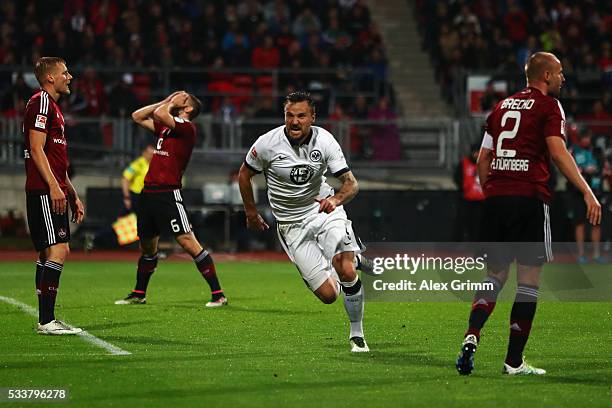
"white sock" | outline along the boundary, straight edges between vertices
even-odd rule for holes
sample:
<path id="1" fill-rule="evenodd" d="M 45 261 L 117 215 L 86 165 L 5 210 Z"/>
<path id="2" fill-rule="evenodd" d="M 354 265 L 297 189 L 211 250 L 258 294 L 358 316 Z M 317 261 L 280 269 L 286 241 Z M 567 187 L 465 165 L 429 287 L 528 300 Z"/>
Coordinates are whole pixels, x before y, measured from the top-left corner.
<path id="1" fill-rule="evenodd" d="M 350 324 L 350 334 L 349 338 L 356 337 L 364 337 L 363 330 L 364 297 L 363 288 L 358 276 L 351 282 L 340 282 L 345 292 L 343 301 L 345 309 L 349 318 Z M 359 285 L 359 288 L 357 292 L 349 295 L 345 291 L 353 292 L 350 290 L 356 286 L 354 285 Z"/>

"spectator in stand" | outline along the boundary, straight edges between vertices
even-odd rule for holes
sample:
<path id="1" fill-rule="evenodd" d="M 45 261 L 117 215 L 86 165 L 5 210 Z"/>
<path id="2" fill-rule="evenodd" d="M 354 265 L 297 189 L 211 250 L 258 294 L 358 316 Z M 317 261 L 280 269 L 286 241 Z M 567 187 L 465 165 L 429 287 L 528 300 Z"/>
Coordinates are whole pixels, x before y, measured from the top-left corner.
<path id="1" fill-rule="evenodd" d="M 94 31 L 97 36 L 104 34 L 109 27 L 113 28 L 117 20 L 119 13 L 118 5 L 115 1 L 109 0 L 96 0 L 91 3 L 89 10 L 89 16 L 88 21 L 90 21 L 94 27 Z"/>
<path id="2" fill-rule="evenodd" d="M 88 67 L 83 71 L 82 78 L 77 78 L 78 85 L 77 85 L 82 95 L 84 96 L 86 105 L 81 114 L 85 116 L 95 117 L 99 117 L 107 112 L 107 97 L 103 85 L 94 68 Z"/>
<path id="3" fill-rule="evenodd" d="M 262 98 L 261 97 L 259 105 L 252 116 L 257 121 L 253 125 L 246 128 L 249 130 L 243 133 L 242 147 L 250 147 L 257 139 L 257 138 L 267 132 L 270 128 L 270 123 L 275 123 L 274 119 L 278 117 L 279 109 L 274 109 L 274 99 L 270 96 L 266 96 Z"/>
<path id="4" fill-rule="evenodd" d="M 25 82 L 22 72 L 18 72 L 15 77 L 14 83 L 7 90 L 2 99 L 2 104 L 1 111 L 7 116 L 15 117 L 20 115 L 25 107 L 24 101 L 27 101 L 33 93 L 33 91 Z"/>
<path id="5" fill-rule="evenodd" d="M 24 216 L 20 212 L 13 209 L 9 209 L 6 214 L 0 217 L 0 236 L 5 237 L 11 237 L 22 238 L 27 237 L 28 234 L 26 228 Z"/>
<path id="6" fill-rule="evenodd" d="M 263 43 L 254 49 L 251 58 L 251 64 L 253 68 L 260 69 L 274 69 L 280 67 L 280 53 L 277 47 L 275 46 L 273 37 L 267 34 L 264 38 Z"/>
<path id="7" fill-rule="evenodd" d="M 522 44 L 526 41 L 527 35 L 527 27 L 528 19 L 527 15 L 514 0 L 510 0 L 509 3 L 508 11 L 504 18 L 504 24 L 509 38 L 515 46 Z"/>
<path id="8" fill-rule="evenodd" d="M 459 47 L 460 41 L 459 33 L 455 30 L 450 28 L 449 24 L 442 24 L 440 31 L 439 43 L 439 47 L 441 54 L 442 60 L 450 60 L 453 52 L 455 50 Z"/>
<path id="9" fill-rule="evenodd" d="M 352 43 L 352 39 L 349 33 L 342 28 L 339 21 L 337 17 L 330 19 L 328 28 L 323 32 L 322 37 L 323 43 L 327 46 L 333 48 L 338 47 L 344 49 L 350 47 Z"/>
<path id="10" fill-rule="evenodd" d="M 117 82 L 111 90 L 109 95 L 109 99 L 110 115 L 114 117 L 127 118 L 133 111 L 137 109 L 140 104 L 135 93 L 134 92 L 131 87 L 133 80 L 132 74 L 127 73 L 122 75 L 121 79 Z"/>
<path id="11" fill-rule="evenodd" d="M 604 82 L 608 88 L 612 87 L 612 65 L 611 46 L 611 42 L 606 42 L 602 44 L 601 51 L 601 56 L 598 61 L 598 65 L 602 72 L 602 78 Z"/>
<path id="12" fill-rule="evenodd" d="M 372 127 L 370 136 L 371 146 L 373 151 L 372 156 L 372 160 L 388 161 L 389 160 L 399 160 L 401 157 L 401 146 L 399 138 L 399 133 L 396 122 L 397 116 L 389 105 L 389 100 L 385 97 L 381 97 L 378 101 L 376 106 L 371 109 L 368 115 L 368 120 L 378 122 Z"/>
<path id="13" fill-rule="evenodd" d="M 300 13 L 294 21 L 292 27 L 292 31 L 295 36 L 301 39 L 307 37 L 310 33 L 322 31 L 321 30 L 322 25 L 320 20 L 312 11 L 308 6 Z"/>
<path id="14" fill-rule="evenodd" d="M 480 100 L 480 105 L 481 111 L 484 115 L 488 115 L 499 101 L 501 98 L 498 92 L 495 90 L 493 81 L 488 81 L 486 85 L 485 92 Z"/>
<path id="15" fill-rule="evenodd" d="M 241 33 L 237 33 L 235 37 L 233 46 L 227 50 L 227 62 L 228 66 L 233 67 L 242 67 L 249 66 L 251 61 L 251 52 L 249 46 L 249 42 L 247 36 Z"/>
<path id="16" fill-rule="evenodd" d="M 248 0 L 240 2 L 237 8 L 237 13 L 240 20 L 243 29 L 246 33 L 250 34 L 255 32 L 260 23 L 265 21 L 263 13 L 263 8 L 260 3 L 256 0 Z"/>
<path id="17" fill-rule="evenodd" d="M 351 121 L 351 117 L 347 114 L 341 104 L 336 103 L 331 114 L 328 119 L 330 123 L 329 131 L 335 135 L 341 134 L 341 128 Z M 361 158 L 363 149 L 362 140 L 357 133 L 358 125 L 350 124 L 349 131 L 350 141 L 349 145 L 350 151 L 350 155 L 346 155 L 352 159 Z M 343 145 L 346 146 L 346 141 Z"/>
<path id="18" fill-rule="evenodd" d="M 602 199 L 604 177 L 608 174 L 604 174 L 605 169 L 609 169 L 607 163 L 601 161 L 602 157 L 595 152 L 592 146 L 590 131 L 586 131 L 580 135 L 578 144 L 573 146 L 570 150 L 582 175 L 587 182 L 598 199 Z M 578 252 L 578 262 L 585 265 L 589 260 L 585 254 L 584 244 L 585 240 L 586 209 L 582 195 L 575 187 L 568 183 L 568 190 L 570 194 L 570 216 L 573 220 L 575 225 L 575 236 Z M 593 261 L 597 263 L 604 263 L 607 261 L 601 256 L 600 249 L 601 229 L 600 225 L 591 226 L 591 240 L 593 247 Z"/>
<path id="19" fill-rule="evenodd" d="M 284 0 L 275 0 L 267 2 L 263 10 L 264 17 L 272 31 L 277 32 L 282 31 L 282 26 L 286 25 L 287 27 L 290 22 L 290 12 L 289 8 Z"/>
<path id="20" fill-rule="evenodd" d="M 480 24 L 477 16 L 472 12 L 468 4 L 462 4 L 460 13 L 453 19 L 453 24 L 458 31 L 461 35 L 465 35 L 469 33 L 480 34 L 481 32 Z"/>
<path id="21" fill-rule="evenodd" d="M 541 34 L 540 38 L 540 42 L 542 46 L 542 50 L 548 52 L 552 52 L 561 48 L 562 39 L 561 35 L 554 25 L 551 24 L 546 30 L 545 32 Z"/>
<path id="22" fill-rule="evenodd" d="M 281 67 L 318 67 L 322 62 L 325 66 L 370 67 L 386 69 L 385 53 L 381 38 L 370 17 L 370 12 L 364 0 L 314 2 L 303 0 L 292 2 L 276 0 L 239 0 L 228 4 L 218 1 L 190 2 L 180 1 L 174 2 L 131 0 L 65 0 L 58 8 L 44 2 L 7 0 L 0 2 L 0 62 L 6 65 L 28 64 L 47 53 L 60 54 L 68 58 L 77 66 L 131 67 L 140 68 L 199 66 L 210 67 L 220 57 L 231 67 L 259 67 L 266 69 Z M 277 64 L 275 55 L 253 59 L 251 43 L 264 47 L 266 35 L 271 35 L 280 56 Z M 343 87 L 342 91 L 366 90 L 364 81 L 347 77 L 337 83 L 333 81 L 327 93 L 333 94 L 335 88 Z M 314 74 L 300 81 L 303 85 L 328 83 L 328 77 Z M 76 97 L 90 102 L 87 84 L 80 83 L 81 95 Z M 247 42 L 234 48 L 237 34 L 243 35 Z M 0 96 L 6 92 L 9 82 L 0 80 Z M 155 51 L 145 45 L 152 43 L 159 44 Z M 311 59 L 303 58 L 306 52 L 313 55 Z M 314 37 L 319 37 L 316 47 Z"/>
<path id="23" fill-rule="evenodd" d="M 587 122 L 587 124 L 594 137 L 604 136 L 608 138 L 612 137 L 612 115 L 604 110 L 603 100 L 597 100 L 593 103 L 591 113 L 580 116 L 580 120 Z"/>
<path id="24" fill-rule="evenodd" d="M 461 199 L 459 203 L 457 221 L 458 237 L 459 241 L 466 242 L 477 242 L 480 238 L 479 230 L 482 222 L 484 203 L 484 196 L 478 175 L 477 160 L 480 149 L 480 144 L 475 144 L 471 146 L 469 155 L 463 157 L 456 167 L 454 176 L 454 180 L 461 194 Z"/>

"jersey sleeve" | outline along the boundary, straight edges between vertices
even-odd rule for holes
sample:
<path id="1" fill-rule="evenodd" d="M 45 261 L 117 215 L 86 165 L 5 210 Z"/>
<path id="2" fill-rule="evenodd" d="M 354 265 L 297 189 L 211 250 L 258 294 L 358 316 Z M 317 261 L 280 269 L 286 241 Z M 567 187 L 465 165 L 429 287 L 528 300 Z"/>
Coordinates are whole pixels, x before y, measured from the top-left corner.
<path id="1" fill-rule="evenodd" d="M 41 95 L 43 96 L 30 100 L 24 116 L 24 130 L 35 130 L 40 132 L 47 133 L 49 129 L 52 116 L 51 113 L 52 109 L 53 109 L 46 95 Z"/>
<path id="2" fill-rule="evenodd" d="M 265 141 L 262 135 L 257 140 L 249 150 L 247 154 L 244 162 L 247 167 L 254 172 L 258 174 L 262 172 L 266 168 L 268 160 L 268 153 Z"/>
<path id="3" fill-rule="evenodd" d="M 158 136 L 164 128 L 165 126 L 160 122 L 156 120 L 153 120 L 154 126 L 154 132 L 156 136 Z"/>
<path id="4" fill-rule="evenodd" d="M 334 137 L 330 133 L 329 141 L 326 150 L 325 154 L 328 170 L 335 176 L 333 177 L 338 177 L 347 172 L 350 171 L 344 155 L 342 150 L 340 146 Z"/>
<path id="5" fill-rule="evenodd" d="M 565 114 L 560 102 L 556 99 L 553 98 L 549 104 L 549 106 L 545 114 L 546 114 L 544 128 L 544 137 L 557 136 L 566 139 L 565 122 Z"/>

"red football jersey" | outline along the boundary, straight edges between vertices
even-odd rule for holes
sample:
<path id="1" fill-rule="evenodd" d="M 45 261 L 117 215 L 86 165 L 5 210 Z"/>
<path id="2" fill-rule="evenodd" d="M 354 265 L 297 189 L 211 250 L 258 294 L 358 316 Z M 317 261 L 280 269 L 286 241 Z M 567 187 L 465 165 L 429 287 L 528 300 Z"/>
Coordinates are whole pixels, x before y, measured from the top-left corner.
<path id="1" fill-rule="evenodd" d="M 490 135 L 489 146 L 483 143 L 483 147 L 492 148 L 493 158 L 488 177 L 484 186 L 485 197 L 498 196 L 526 196 L 538 198 L 548 203 L 551 198 L 551 192 L 548 185 L 550 158 L 546 142 L 547 137 L 565 137 L 565 116 L 562 106 L 556 98 L 542 94 L 539 90 L 529 87 L 499 102 L 487 118 L 486 133 Z"/>
<path id="2" fill-rule="evenodd" d="M 44 150 L 52 172 L 58 182 L 61 189 L 65 192 L 67 188 L 66 175 L 68 167 L 67 144 L 64 132 L 65 121 L 59 106 L 46 91 L 42 90 L 32 96 L 28 102 L 25 109 L 22 129 L 25 145 L 24 155 L 26 172 L 26 192 L 49 192 L 49 187 L 42 177 L 31 157 L 29 130 L 36 130 L 47 134 Z"/>
<path id="3" fill-rule="evenodd" d="M 190 159 L 196 140 L 196 129 L 194 124 L 187 120 L 175 117 L 175 128 L 173 129 L 167 127 L 158 122 L 155 122 L 155 133 L 158 138 L 156 148 L 145 179 L 145 186 L 143 191 L 167 191 L 181 188 L 181 179 Z"/>

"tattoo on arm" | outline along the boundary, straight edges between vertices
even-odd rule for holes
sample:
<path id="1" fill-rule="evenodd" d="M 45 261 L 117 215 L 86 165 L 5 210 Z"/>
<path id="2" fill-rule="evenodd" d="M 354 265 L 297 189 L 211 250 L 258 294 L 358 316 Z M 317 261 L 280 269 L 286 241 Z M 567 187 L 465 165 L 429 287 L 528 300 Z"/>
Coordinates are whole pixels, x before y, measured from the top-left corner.
<path id="1" fill-rule="evenodd" d="M 351 171 L 348 171 L 337 177 L 342 182 L 342 186 L 338 192 L 334 196 L 338 202 L 337 206 L 338 205 L 343 205 L 347 203 L 353 199 L 357 194 L 359 190 L 359 187 L 356 179 Z"/>

